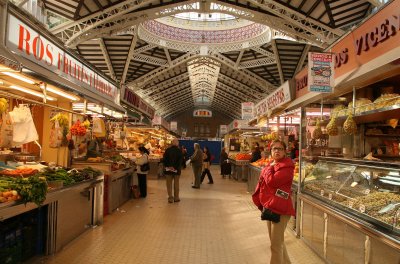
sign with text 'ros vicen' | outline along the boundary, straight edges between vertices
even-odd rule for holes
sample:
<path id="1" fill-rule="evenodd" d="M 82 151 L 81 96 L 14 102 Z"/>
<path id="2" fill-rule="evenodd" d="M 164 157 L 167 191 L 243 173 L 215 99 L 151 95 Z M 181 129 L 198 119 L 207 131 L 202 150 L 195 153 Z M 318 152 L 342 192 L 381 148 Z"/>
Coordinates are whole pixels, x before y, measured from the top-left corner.
<path id="1" fill-rule="evenodd" d="M 334 75 L 335 55 L 332 53 L 322 53 L 310 52 L 308 55 L 308 77 L 309 91 L 311 92 L 332 93 L 334 88 Z"/>

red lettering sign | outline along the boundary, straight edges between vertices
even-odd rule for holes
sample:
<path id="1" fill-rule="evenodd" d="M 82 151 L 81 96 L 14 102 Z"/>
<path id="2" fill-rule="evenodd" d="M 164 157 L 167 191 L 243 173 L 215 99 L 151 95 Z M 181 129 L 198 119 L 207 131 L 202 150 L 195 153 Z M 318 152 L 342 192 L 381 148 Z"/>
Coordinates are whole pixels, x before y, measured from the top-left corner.
<path id="1" fill-rule="evenodd" d="M 112 85 L 91 70 L 84 67 L 84 65 L 80 62 L 61 50 L 45 38 L 40 36 L 39 34 L 31 29 L 15 18 L 18 21 L 12 25 L 18 24 L 18 34 L 13 43 L 17 44 L 17 49 L 32 60 L 49 66 L 54 66 L 49 70 L 57 70 L 62 73 L 67 75 L 73 79 L 83 82 L 91 88 L 93 88 L 102 94 L 114 99 L 115 95 L 117 91 L 116 87 Z M 58 61 L 54 61 L 55 58 Z"/>

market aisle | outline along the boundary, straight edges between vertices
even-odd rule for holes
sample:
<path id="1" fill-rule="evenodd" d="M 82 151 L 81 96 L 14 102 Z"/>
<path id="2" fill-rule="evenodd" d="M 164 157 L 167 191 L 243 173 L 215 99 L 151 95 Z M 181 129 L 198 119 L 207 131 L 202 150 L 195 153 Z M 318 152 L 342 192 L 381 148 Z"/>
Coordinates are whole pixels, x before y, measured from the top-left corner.
<path id="1" fill-rule="evenodd" d="M 222 179 L 218 172 L 219 167 L 212 166 L 215 184 L 211 185 L 205 180 L 200 189 L 191 189 L 191 182 L 192 173 L 190 167 L 183 171 L 181 178 L 181 203 L 167 204 L 165 180 L 149 180 L 148 198 L 144 199 L 131 200 L 111 215 L 107 216 L 103 225 L 88 231 L 66 246 L 63 250 L 52 257 L 43 258 L 35 263 L 90 263 L 119 264 L 123 263 L 142 264 L 242 264 L 258 264 L 267 263 L 269 258 L 269 244 L 266 224 L 259 220 L 259 211 L 252 205 L 251 197 L 246 191 L 246 183 L 239 183 L 233 180 Z M 293 263 L 315 264 L 324 263 L 300 240 L 295 238 L 289 230 L 286 235 L 288 250 Z"/>

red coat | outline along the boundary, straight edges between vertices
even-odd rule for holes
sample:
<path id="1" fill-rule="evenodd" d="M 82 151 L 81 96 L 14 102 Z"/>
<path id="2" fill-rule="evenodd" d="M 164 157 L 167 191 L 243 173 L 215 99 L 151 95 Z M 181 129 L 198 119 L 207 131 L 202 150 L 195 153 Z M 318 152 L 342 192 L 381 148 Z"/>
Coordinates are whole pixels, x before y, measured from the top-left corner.
<path id="1" fill-rule="evenodd" d="M 263 207 L 267 208 L 276 213 L 282 215 L 295 215 L 295 210 L 293 207 L 291 196 L 291 189 L 294 173 L 294 164 L 290 158 L 284 158 L 272 166 L 268 165 L 261 172 L 259 181 L 256 187 L 255 193 L 253 195 L 253 202 L 261 211 Z M 276 193 L 278 189 L 279 189 L 289 194 L 288 199 L 282 198 L 282 196 L 277 196 Z"/>

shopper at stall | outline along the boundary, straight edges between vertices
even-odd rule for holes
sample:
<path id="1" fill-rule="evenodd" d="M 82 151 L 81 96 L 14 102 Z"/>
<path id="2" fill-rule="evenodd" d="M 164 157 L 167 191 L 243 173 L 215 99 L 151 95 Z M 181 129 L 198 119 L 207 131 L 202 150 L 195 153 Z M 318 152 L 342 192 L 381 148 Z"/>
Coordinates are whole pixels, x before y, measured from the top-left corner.
<path id="1" fill-rule="evenodd" d="M 207 146 L 206 145 L 203 149 L 203 169 L 201 177 L 201 183 L 202 183 L 205 177 L 206 174 L 208 178 L 208 184 L 212 184 L 214 183 L 213 180 L 210 170 L 211 156 L 211 154 Z"/>
<path id="2" fill-rule="evenodd" d="M 185 146 L 182 146 L 181 148 L 183 157 L 182 166 L 183 169 L 187 168 L 186 167 L 187 154 L 187 150 Z"/>
<path id="3" fill-rule="evenodd" d="M 295 215 L 295 211 L 293 207 L 291 196 L 291 189 L 294 173 L 294 165 L 291 159 L 286 156 L 286 146 L 284 142 L 279 140 L 274 140 L 271 144 L 271 152 L 273 161 L 262 170 L 255 192 L 252 197 L 255 204 L 262 212 L 261 217 L 262 220 L 267 220 L 267 224 L 271 247 L 271 255 L 270 264 L 278 264 L 291 263 L 284 242 L 284 232 L 290 217 Z"/>
<path id="4" fill-rule="evenodd" d="M 250 162 L 254 162 L 260 159 L 261 159 L 261 153 L 259 145 L 258 141 L 257 143 L 256 141 L 255 146 L 253 150 L 252 155 Z"/>
<path id="5" fill-rule="evenodd" d="M 181 172 L 182 159 L 182 152 L 179 146 L 179 141 L 175 137 L 172 141 L 171 146 L 167 148 L 165 152 L 163 157 L 164 169 L 164 174 L 166 177 L 166 182 L 168 197 L 168 202 L 171 203 L 176 202 L 180 202 L 179 191 L 179 180 Z M 172 182 L 174 182 L 174 195 L 172 195 Z"/>
<path id="6" fill-rule="evenodd" d="M 225 148 L 222 148 L 220 156 L 220 159 L 221 175 L 224 179 L 227 174 L 229 176 L 231 172 L 231 166 L 228 161 L 228 154 L 226 152 Z"/>
<path id="7" fill-rule="evenodd" d="M 92 140 L 89 141 L 87 149 L 87 158 L 92 158 L 101 157 L 102 155 L 103 149 L 103 145 L 104 139 L 93 135 Z"/>
<path id="8" fill-rule="evenodd" d="M 203 153 L 198 143 L 194 143 L 194 152 L 192 156 L 190 158 L 190 162 L 192 165 L 194 177 L 194 185 L 191 187 L 194 188 L 199 189 L 200 187 L 201 177 L 202 171 L 203 157 Z"/>
<path id="9" fill-rule="evenodd" d="M 147 176 L 149 169 L 150 168 L 145 166 L 149 166 L 149 151 L 144 147 L 142 146 L 138 148 L 141 156 L 137 158 L 135 162 L 137 166 L 136 170 L 137 172 L 138 182 L 140 194 L 140 197 L 145 198 L 147 195 Z"/>

